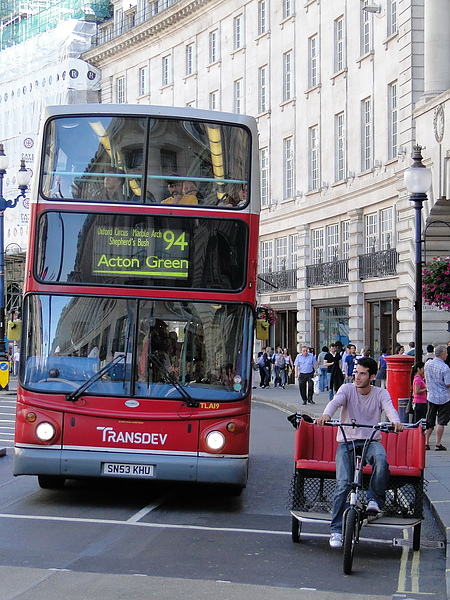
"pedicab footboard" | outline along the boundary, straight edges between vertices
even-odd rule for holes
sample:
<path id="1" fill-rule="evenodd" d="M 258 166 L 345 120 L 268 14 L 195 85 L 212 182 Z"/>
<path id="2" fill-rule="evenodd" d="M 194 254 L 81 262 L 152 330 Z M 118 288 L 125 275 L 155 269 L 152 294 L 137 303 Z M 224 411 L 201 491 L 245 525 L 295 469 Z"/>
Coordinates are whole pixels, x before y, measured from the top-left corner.
<path id="1" fill-rule="evenodd" d="M 302 420 L 295 434 L 295 468 L 291 485 L 291 510 L 304 513 L 323 514 L 324 518 L 330 517 L 335 483 L 335 464 L 334 459 L 337 446 L 335 428 L 318 426 Z M 407 429 L 397 435 L 382 433 L 382 442 L 386 450 L 390 469 L 390 476 L 386 491 L 386 501 L 384 509 L 384 517 L 403 517 L 419 519 L 423 518 L 425 482 L 423 475 L 425 464 L 425 439 L 421 428 Z M 363 488 L 360 492 L 361 501 L 365 501 L 372 467 L 364 467 Z"/>

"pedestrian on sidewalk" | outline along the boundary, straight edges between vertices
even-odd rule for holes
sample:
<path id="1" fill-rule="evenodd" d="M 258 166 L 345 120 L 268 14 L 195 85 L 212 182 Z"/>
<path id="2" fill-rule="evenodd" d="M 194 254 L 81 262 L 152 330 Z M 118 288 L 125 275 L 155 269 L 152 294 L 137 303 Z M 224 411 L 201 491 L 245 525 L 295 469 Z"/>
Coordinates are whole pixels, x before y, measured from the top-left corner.
<path id="1" fill-rule="evenodd" d="M 299 389 L 303 406 L 308 403 L 315 404 L 313 399 L 314 387 L 312 379 L 317 370 L 318 364 L 314 355 L 309 352 L 309 348 L 306 346 L 302 346 L 300 355 L 299 353 L 294 361 L 295 373 L 295 377 L 299 382 Z"/>
<path id="2" fill-rule="evenodd" d="M 285 389 L 285 387 L 288 382 L 289 375 L 290 373 L 294 368 L 293 362 L 290 354 L 288 348 L 283 348 L 283 352 L 285 363 L 284 371 L 282 377 L 283 385 L 283 389 Z"/>
<path id="3" fill-rule="evenodd" d="M 326 387 L 328 389 L 328 367 L 323 364 L 325 359 L 326 354 L 329 352 L 328 346 L 323 346 L 322 349 L 317 358 L 319 365 L 319 378 L 320 392 L 324 392 Z"/>
<path id="4" fill-rule="evenodd" d="M 344 378 L 341 367 L 341 357 L 340 350 L 334 342 L 330 346 L 330 352 L 326 356 L 324 362 L 324 366 L 327 366 L 331 375 L 330 379 L 329 388 L 329 399 L 332 400 L 335 392 L 337 392 L 340 387 L 344 382 Z"/>
<path id="5" fill-rule="evenodd" d="M 427 449 L 430 449 L 430 436 L 436 426 L 436 438 L 435 451 L 444 451 L 448 449 L 441 443 L 445 427 L 448 423 L 450 419 L 450 368 L 445 362 L 447 354 L 447 347 L 439 344 L 435 349 L 435 358 L 425 363 L 425 379 L 428 392 L 427 428 L 425 433 L 426 439 Z"/>

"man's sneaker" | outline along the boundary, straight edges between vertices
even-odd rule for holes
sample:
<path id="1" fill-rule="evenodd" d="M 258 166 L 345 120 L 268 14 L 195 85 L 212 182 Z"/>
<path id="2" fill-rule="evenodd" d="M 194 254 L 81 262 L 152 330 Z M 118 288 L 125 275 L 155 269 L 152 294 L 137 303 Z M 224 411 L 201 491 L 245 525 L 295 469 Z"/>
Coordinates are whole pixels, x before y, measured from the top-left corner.
<path id="1" fill-rule="evenodd" d="M 366 512 L 371 515 L 377 515 L 382 512 L 377 502 L 373 500 L 370 500 L 367 506 Z"/>
<path id="2" fill-rule="evenodd" d="M 333 548 L 341 548 L 343 543 L 343 538 L 341 533 L 333 532 L 330 537 L 329 541 L 329 545 Z"/>

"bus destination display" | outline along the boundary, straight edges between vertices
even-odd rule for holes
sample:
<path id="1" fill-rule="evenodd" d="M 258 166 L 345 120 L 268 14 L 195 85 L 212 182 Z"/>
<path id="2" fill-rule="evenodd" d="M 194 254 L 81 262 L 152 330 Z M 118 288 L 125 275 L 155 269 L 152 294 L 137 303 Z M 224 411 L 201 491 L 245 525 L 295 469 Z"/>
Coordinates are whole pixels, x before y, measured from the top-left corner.
<path id="1" fill-rule="evenodd" d="M 99 275 L 105 275 L 126 276 L 135 275 L 143 277 L 155 277 L 185 279 L 189 276 L 189 233 L 180 229 L 150 228 L 149 229 L 139 226 L 98 226 L 95 231 L 94 238 L 93 266 L 92 273 Z"/>

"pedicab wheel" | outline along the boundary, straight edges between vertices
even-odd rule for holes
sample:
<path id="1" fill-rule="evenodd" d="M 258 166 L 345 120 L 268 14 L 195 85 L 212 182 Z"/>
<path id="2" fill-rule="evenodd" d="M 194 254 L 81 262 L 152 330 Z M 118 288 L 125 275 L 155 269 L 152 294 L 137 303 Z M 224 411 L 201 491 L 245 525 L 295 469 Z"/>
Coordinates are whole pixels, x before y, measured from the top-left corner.
<path id="1" fill-rule="evenodd" d="M 302 523 L 296 517 L 292 516 L 292 540 L 295 544 L 300 542 L 300 536 L 302 527 Z"/>
<path id="2" fill-rule="evenodd" d="M 344 531 L 343 550 L 343 572 L 348 575 L 352 573 L 353 554 L 356 541 L 357 529 L 357 511 L 351 508 L 346 514 Z"/>
<path id="3" fill-rule="evenodd" d="M 413 551 L 419 551 L 420 547 L 421 529 L 421 523 L 419 523 L 413 527 Z"/>

